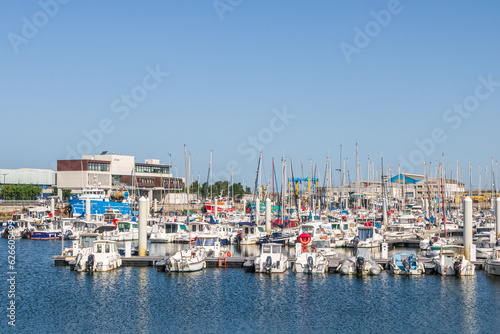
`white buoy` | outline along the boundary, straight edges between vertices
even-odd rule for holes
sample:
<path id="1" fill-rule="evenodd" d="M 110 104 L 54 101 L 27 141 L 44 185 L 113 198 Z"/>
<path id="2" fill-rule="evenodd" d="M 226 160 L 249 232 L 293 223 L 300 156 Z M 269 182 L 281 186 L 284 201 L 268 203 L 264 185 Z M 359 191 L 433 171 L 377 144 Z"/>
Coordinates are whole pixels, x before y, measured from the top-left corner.
<path id="1" fill-rule="evenodd" d="M 471 198 L 467 196 L 464 200 L 464 229 L 463 233 L 464 239 L 464 248 L 465 258 L 470 261 L 470 248 L 472 244 L 473 239 L 472 232 L 472 200 Z"/>
<path id="2" fill-rule="evenodd" d="M 125 257 L 131 257 L 131 243 L 132 242 L 129 241 L 125 242 Z"/>
<path id="3" fill-rule="evenodd" d="M 146 230 L 148 214 L 148 200 L 142 196 L 139 200 L 139 256 L 147 256 L 147 230 Z"/>
<path id="4" fill-rule="evenodd" d="M 85 217 L 87 222 L 90 222 L 91 218 L 91 202 L 90 198 L 87 198 L 86 201 L 85 213 Z"/>
<path id="5" fill-rule="evenodd" d="M 271 232 L 271 201 L 268 197 L 265 201 L 266 205 L 265 220 L 266 232 L 270 234 Z"/>
<path id="6" fill-rule="evenodd" d="M 54 214 L 55 202 L 54 198 L 51 198 L 50 201 L 50 211 L 53 216 Z"/>
<path id="7" fill-rule="evenodd" d="M 381 258 L 383 259 L 387 259 L 388 257 L 388 243 L 385 243 L 385 242 L 381 244 Z"/>
<path id="8" fill-rule="evenodd" d="M 256 199 L 255 208 L 255 222 L 258 226 L 259 225 L 260 217 L 260 199 L 258 198 Z"/>
<path id="9" fill-rule="evenodd" d="M 500 216 L 499 212 L 500 208 L 500 198 L 496 198 L 495 200 L 496 204 L 495 209 L 496 227 L 496 238 L 497 240 L 500 239 Z"/>

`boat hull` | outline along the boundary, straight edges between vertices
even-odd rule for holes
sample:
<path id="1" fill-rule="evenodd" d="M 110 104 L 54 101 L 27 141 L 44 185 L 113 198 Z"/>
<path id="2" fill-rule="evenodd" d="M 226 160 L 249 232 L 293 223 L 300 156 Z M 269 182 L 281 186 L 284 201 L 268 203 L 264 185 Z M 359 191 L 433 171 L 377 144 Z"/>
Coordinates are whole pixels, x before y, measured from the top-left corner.
<path id="1" fill-rule="evenodd" d="M 491 275 L 500 276 L 500 261 L 486 261 L 485 266 L 485 272 Z"/>
<path id="2" fill-rule="evenodd" d="M 61 239 L 61 232 L 32 232 L 30 239 L 35 240 L 57 240 Z"/>

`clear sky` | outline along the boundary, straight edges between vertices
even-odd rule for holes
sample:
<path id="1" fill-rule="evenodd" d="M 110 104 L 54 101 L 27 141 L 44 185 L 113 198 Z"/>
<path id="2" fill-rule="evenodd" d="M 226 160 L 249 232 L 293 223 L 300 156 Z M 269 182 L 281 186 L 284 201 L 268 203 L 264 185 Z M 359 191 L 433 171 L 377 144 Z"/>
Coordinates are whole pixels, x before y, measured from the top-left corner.
<path id="1" fill-rule="evenodd" d="M 348 158 L 353 180 L 356 142 L 363 174 L 368 157 L 380 168 L 380 157 L 390 164 L 394 175 L 400 164 L 408 171 L 423 173 L 422 160 L 440 162 L 443 154 L 455 172 L 457 159 L 466 175 L 470 159 L 476 181 L 478 166 L 483 170 L 498 153 L 500 114 L 500 3 L 493 1 L 298 1 L 230 0 L 210 1 L 26 1 L 6 0 L 0 2 L 1 63 L 0 102 L 2 132 L 0 168 L 55 168 L 55 161 L 104 151 L 136 156 L 138 162 L 154 157 L 168 164 L 170 153 L 180 175 L 184 174 L 183 144 L 187 144 L 192 156 L 192 173 L 205 179 L 212 149 L 216 179 L 221 179 L 228 169 L 234 170 L 236 180 L 251 184 L 257 165 L 259 148 L 263 150 L 265 179 L 270 177 L 271 158 L 292 157 L 296 175 L 302 161 L 307 172 L 311 158 L 323 172 L 327 155 L 339 168 L 339 147 L 343 144 L 343 156 Z"/>

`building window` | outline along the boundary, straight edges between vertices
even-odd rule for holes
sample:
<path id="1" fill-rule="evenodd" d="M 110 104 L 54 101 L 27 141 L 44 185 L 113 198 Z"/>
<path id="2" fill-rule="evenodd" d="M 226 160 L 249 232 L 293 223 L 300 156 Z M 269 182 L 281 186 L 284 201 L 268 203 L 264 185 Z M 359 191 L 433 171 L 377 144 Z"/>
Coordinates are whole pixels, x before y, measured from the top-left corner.
<path id="1" fill-rule="evenodd" d="M 161 166 L 141 165 L 136 165 L 135 168 L 135 172 L 140 173 L 145 173 L 164 174 L 169 174 L 169 166 Z"/>
<path id="2" fill-rule="evenodd" d="M 88 170 L 91 171 L 110 171 L 110 164 L 105 163 L 101 163 L 89 162 L 88 165 Z"/>

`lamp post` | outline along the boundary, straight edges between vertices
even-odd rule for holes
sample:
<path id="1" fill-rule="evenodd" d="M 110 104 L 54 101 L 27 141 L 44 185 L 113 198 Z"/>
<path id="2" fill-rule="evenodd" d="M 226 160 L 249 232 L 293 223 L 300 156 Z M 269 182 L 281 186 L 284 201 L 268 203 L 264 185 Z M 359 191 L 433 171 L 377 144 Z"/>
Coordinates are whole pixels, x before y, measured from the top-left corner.
<path id="1" fill-rule="evenodd" d="M 3 173 L 0 175 L 3 175 L 4 179 L 3 186 L 4 194 L 3 199 L 5 202 L 5 193 L 6 195 L 5 188 L 5 179 L 6 175 L 10 175 L 7 173 Z"/>

